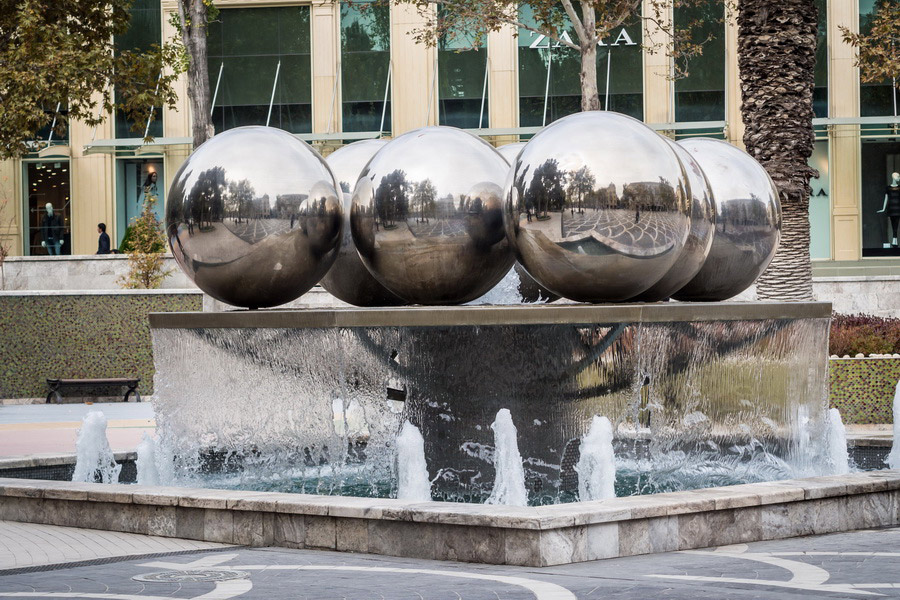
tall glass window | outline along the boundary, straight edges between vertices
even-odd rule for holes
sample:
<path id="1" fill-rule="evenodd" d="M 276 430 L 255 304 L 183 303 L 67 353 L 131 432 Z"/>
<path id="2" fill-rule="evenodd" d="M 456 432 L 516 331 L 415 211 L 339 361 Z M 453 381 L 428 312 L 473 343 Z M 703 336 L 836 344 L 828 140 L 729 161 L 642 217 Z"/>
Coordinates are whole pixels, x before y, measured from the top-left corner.
<path id="1" fill-rule="evenodd" d="M 815 141 L 813 153 L 809 160 L 810 166 L 818 170 L 819 176 L 811 180 L 811 194 L 809 208 L 810 236 L 810 256 L 814 259 L 831 259 L 831 211 L 829 161 L 829 145 L 827 139 Z"/>
<path id="2" fill-rule="evenodd" d="M 862 253 L 863 257 L 900 257 L 900 245 L 897 240 L 900 236 L 900 143 L 892 139 L 864 139 L 861 143 L 861 199 Z"/>
<path id="3" fill-rule="evenodd" d="M 692 42 L 702 44 L 702 54 L 693 57 L 679 65 L 683 72 L 681 77 L 675 81 L 675 120 L 679 122 L 722 121 L 725 117 L 725 57 L 724 4 L 717 2 L 709 2 L 703 5 L 677 6 L 674 11 L 674 23 L 678 30 L 690 29 L 692 36 Z"/>
<path id="4" fill-rule="evenodd" d="M 581 94 L 580 77 L 580 56 L 578 52 L 548 38 L 525 29 L 520 29 L 518 37 L 519 67 L 520 126 L 540 126 L 567 115 L 580 111 Z M 641 46 L 641 27 L 638 19 L 615 29 L 599 44 L 597 56 L 597 76 L 601 107 L 626 114 L 639 119 L 643 119 L 643 75 Z M 522 8 L 521 18 L 528 22 L 535 22 L 527 6 Z M 577 40 L 573 30 L 567 29 L 560 35 L 570 40 Z"/>
<path id="5" fill-rule="evenodd" d="M 360 131 L 391 131 L 390 83 L 389 78 L 390 56 L 390 6 L 361 6 L 357 3 L 353 4 L 341 3 L 341 38 L 342 130 L 347 132 Z"/>
<path id="6" fill-rule="evenodd" d="M 68 255 L 72 254 L 70 228 L 71 215 L 69 161 L 51 161 L 49 162 L 27 162 L 23 164 L 27 217 L 24 254 L 31 256 L 48 255 Z"/>
<path id="7" fill-rule="evenodd" d="M 827 0 L 816 0 L 818 11 L 818 26 L 816 56 L 814 95 L 813 97 L 815 118 L 828 118 L 828 33 L 827 10 Z"/>
<path id="8" fill-rule="evenodd" d="M 894 82 L 888 80 L 880 82 L 866 83 L 861 82 L 860 93 L 860 116 L 897 116 L 900 102 Z M 859 0 L 860 19 L 859 24 L 860 33 L 865 34 L 870 32 L 879 0 Z"/>
<path id="9" fill-rule="evenodd" d="M 486 91 L 488 62 L 486 45 L 475 47 L 472 40 L 461 34 L 454 37 L 447 37 L 440 40 L 438 51 L 439 124 L 465 128 L 489 127 L 487 96 Z"/>
<path id="10" fill-rule="evenodd" d="M 130 24 L 126 33 L 115 38 L 115 43 L 117 50 L 122 51 L 128 50 L 137 52 L 149 50 L 152 45 L 161 45 L 161 13 L 160 0 L 134 0 L 130 10 Z M 120 138 L 143 137 L 144 131 L 133 131 L 134 121 L 127 118 L 123 111 L 117 109 L 115 121 L 115 137 Z M 148 132 L 152 137 L 161 137 L 163 132 L 162 112 L 158 106 L 154 111 L 153 116 Z M 121 100 L 116 91 L 116 103 Z"/>
<path id="11" fill-rule="evenodd" d="M 208 64 L 211 92 L 214 96 L 213 122 L 218 132 L 239 126 L 267 124 L 294 133 L 309 133 L 312 128 L 310 37 L 310 6 L 222 9 L 216 22 L 210 24 L 208 34 Z"/>

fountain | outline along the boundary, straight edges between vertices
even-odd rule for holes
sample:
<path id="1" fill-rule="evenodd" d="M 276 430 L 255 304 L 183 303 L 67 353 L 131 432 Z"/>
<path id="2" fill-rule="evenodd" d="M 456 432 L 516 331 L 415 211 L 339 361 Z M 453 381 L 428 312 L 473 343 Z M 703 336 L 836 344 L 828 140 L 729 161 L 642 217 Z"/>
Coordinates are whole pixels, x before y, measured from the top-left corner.
<path id="1" fill-rule="evenodd" d="M 73 482 L 89 482 L 114 483 L 118 482 L 121 466 L 117 464 L 106 435 L 107 419 L 101 411 L 91 411 L 83 419 L 82 427 L 78 431 L 76 441 L 76 464 L 72 478 Z"/>
<path id="2" fill-rule="evenodd" d="M 613 432 L 612 425 L 607 417 L 594 416 L 588 434 L 582 439 L 580 447 L 580 457 L 574 471 L 578 474 L 578 492 L 580 500 L 599 500 L 615 497 L 615 460 L 613 446 Z"/>
<path id="3" fill-rule="evenodd" d="M 525 487 L 525 479 L 521 456 L 519 451 L 517 437 L 517 430 L 514 424 L 509 410 L 504 408 L 499 410 L 491 427 L 494 433 L 494 453 L 493 460 L 495 471 L 494 482 L 491 493 L 485 502 L 487 504 L 502 504 L 514 506 L 526 506 L 528 502 L 528 496 Z"/>
<path id="4" fill-rule="evenodd" d="M 137 476 L 136 480 L 139 485 L 160 485 L 160 478 L 157 466 L 156 444 L 152 438 L 144 431 L 140 444 L 136 447 L 136 464 Z"/>
<path id="5" fill-rule="evenodd" d="M 431 501 L 431 485 L 426 465 L 424 449 L 424 441 L 418 429 L 406 420 L 397 439 L 398 485 L 397 499 L 421 502 Z"/>
<path id="6" fill-rule="evenodd" d="M 892 448 L 885 462 L 892 469 L 900 469 L 900 382 L 897 383 L 893 404 L 893 443 Z"/>

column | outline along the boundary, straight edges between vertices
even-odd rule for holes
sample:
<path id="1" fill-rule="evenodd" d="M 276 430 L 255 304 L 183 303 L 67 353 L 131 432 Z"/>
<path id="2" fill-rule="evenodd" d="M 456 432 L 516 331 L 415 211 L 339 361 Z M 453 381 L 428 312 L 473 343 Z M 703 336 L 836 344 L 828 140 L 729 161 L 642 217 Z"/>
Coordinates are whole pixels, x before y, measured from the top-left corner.
<path id="1" fill-rule="evenodd" d="M 327 0 L 316 0 L 311 6 L 312 82 L 312 131 L 318 133 L 336 132 L 341 130 L 341 103 L 339 78 L 340 44 L 340 3 Z"/>
<path id="2" fill-rule="evenodd" d="M 170 138 L 192 138 L 192 118 L 187 89 L 187 74 L 183 73 L 173 85 L 178 96 L 178 105 L 174 108 L 163 106 L 163 137 Z M 164 185 L 166 190 L 170 189 L 174 176 L 192 150 L 190 146 L 174 146 L 164 150 Z M 177 6 L 174 0 L 163 0 L 161 8 L 163 12 L 162 21 L 162 33 L 163 43 L 180 35 L 178 31 L 169 23 L 171 14 L 177 12 Z M 210 74 L 213 87 L 217 72 Z M 117 239 L 110 230 L 108 222 L 108 230 L 112 239 Z M 115 228 L 115 220 L 113 220 L 112 228 Z M 213 88 L 209 92 L 213 95 Z M 165 194 L 166 200 L 169 194 Z"/>
<path id="3" fill-rule="evenodd" d="M 394 4 L 391 9 L 392 110 L 393 133 L 395 137 L 408 131 L 428 125 L 434 125 L 438 123 L 437 106 L 437 82 L 435 76 L 436 49 L 415 42 L 413 32 L 425 24 L 424 18 L 420 17 L 415 6 L 404 4 Z"/>
<path id="4" fill-rule="evenodd" d="M 644 121 L 649 124 L 669 123 L 674 122 L 674 82 L 671 78 L 672 72 L 671 58 L 667 50 L 671 45 L 671 41 L 665 32 L 659 30 L 656 26 L 649 24 L 644 29 L 645 45 L 657 48 L 651 55 L 646 49 L 642 50 L 643 58 L 643 89 Z M 662 17 L 664 27 L 670 26 L 673 18 L 671 5 Z M 646 15 L 653 14 L 652 0 L 643 0 L 642 12 Z"/>
<path id="5" fill-rule="evenodd" d="M 22 235 L 23 227 L 22 207 L 24 202 L 22 196 L 22 163 L 19 159 L 0 160 L 0 244 L 7 248 L 10 256 L 18 256 L 24 254 L 24 247 Z"/>
<path id="6" fill-rule="evenodd" d="M 487 37 L 489 68 L 488 94 L 489 108 L 489 123 L 491 128 L 514 128 L 519 126 L 518 58 L 518 45 L 515 26 L 507 25 L 495 32 L 490 32 Z M 502 136 L 494 141 L 499 145 L 517 141 L 516 136 Z"/>
<path id="7" fill-rule="evenodd" d="M 860 215 L 861 197 L 860 182 L 861 178 L 860 167 L 861 155 L 859 125 L 836 125 L 831 127 L 830 138 L 830 154 L 832 197 L 832 240 L 833 256 L 836 261 L 852 261 L 861 259 L 861 231 Z M 854 66 L 854 49 L 843 41 L 840 27 L 844 26 L 852 32 L 858 32 L 859 13 L 858 0 L 828 2 L 829 70 L 829 114 L 831 118 L 860 117 L 859 69 Z"/>
<path id="8" fill-rule="evenodd" d="M 738 30 L 735 12 L 736 8 L 726 7 L 725 38 L 726 71 L 725 80 L 725 118 L 726 122 L 725 137 L 728 142 L 743 149 L 744 148 L 743 137 L 745 129 L 741 113 L 741 107 L 742 101 L 741 96 L 740 77 L 738 63 Z"/>

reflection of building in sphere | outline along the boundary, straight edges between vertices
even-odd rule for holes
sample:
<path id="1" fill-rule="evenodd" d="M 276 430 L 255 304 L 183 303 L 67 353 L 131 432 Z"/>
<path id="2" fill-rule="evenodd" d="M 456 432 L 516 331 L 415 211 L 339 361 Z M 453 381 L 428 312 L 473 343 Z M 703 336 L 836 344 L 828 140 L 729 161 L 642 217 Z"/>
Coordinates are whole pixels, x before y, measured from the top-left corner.
<path id="1" fill-rule="evenodd" d="M 180 267 L 204 292 L 223 302 L 237 306 L 254 308 L 280 305 L 295 299 L 312 287 L 325 273 L 336 258 L 342 224 L 342 208 L 336 191 L 337 185 L 324 160 L 309 145 L 278 129 L 262 127 L 241 127 L 219 134 L 195 150 L 174 177 L 166 208 L 166 230 L 172 251 Z"/>
<path id="2" fill-rule="evenodd" d="M 381 140 L 363 140 L 343 147 L 329 155 L 326 159 L 343 191 L 344 230 L 338 257 L 332 267 L 322 279 L 321 284 L 327 291 L 342 301 L 359 306 L 391 306 L 402 305 L 404 301 L 389 291 L 372 276 L 363 264 L 357 252 L 350 229 L 350 212 L 352 200 L 352 192 L 362 170 L 375 153 L 388 142 Z"/>
<path id="3" fill-rule="evenodd" d="M 681 146 L 667 138 L 663 138 L 678 156 L 686 170 L 688 187 L 685 191 L 691 202 L 691 226 L 689 235 L 677 261 L 669 270 L 666 275 L 649 289 L 632 299 L 638 301 L 657 301 L 667 299 L 689 282 L 698 273 L 706 259 L 712 244 L 715 221 L 715 207 L 714 198 L 707 179 L 696 160 Z"/>
<path id="4" fill-rule="evenodd" d="M 594 302 L 627 300 L 641 293 L 663 277 L 676 261 L 689 233 L 690 211 L 685 172 L 676 154 L 656 133 L 631 117 L 607 112 L 585 112 L 560 119 L 536 135 L 518 154 L 511 175 L 504 213 L 508 235 L 523 266 L 541 285 L 569 299 Z"/>
<path id="5" fill-rule="evenodd" d="M 711 301 L 726 300 L 746 290 L 762 273 L 774 256 L 780 239 L 781 213 L 777 190 L 763 167 L 747 153 L 723 141 L 705 138 L 692 138 L 679 142 L 696 160 L 706 175 L 715 198 L 716 219 L 712 245 L 707 258 L 697 275 L 673 296 L 680 300 Z"/>
<path id="6" fill-rule="evenodd" d="M 364 263 L 377 280 L 394 293 L 410 302 L 424 304 L 452 304 L 463 303 L 481 296 L 500 280 L 510 267 L 513 261 L 503 229 L 499 206 L 499 191 L 508 171 L 508 164 L 491 146 L 472 135 L 451 127 L 428 127 L 405 134 L 390 142 L 376 153 L 364 170 L 354 192 L 351 225 L 354 241 Z"/>

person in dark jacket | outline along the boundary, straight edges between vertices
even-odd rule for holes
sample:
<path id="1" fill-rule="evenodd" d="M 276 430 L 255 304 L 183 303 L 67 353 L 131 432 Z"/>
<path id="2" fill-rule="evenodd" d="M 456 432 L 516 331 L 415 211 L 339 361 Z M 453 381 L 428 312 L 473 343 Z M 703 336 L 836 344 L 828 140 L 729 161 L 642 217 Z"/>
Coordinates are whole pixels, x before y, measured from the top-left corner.
<path id="1" fill-rule="evenodd" d="M 97 230 L 99 234 L 98 249 L 97 254 L 110 254 L 111 252 L 109 235 L 106 232 L 106 227 L 105 223 L 98 223 Z"/>

